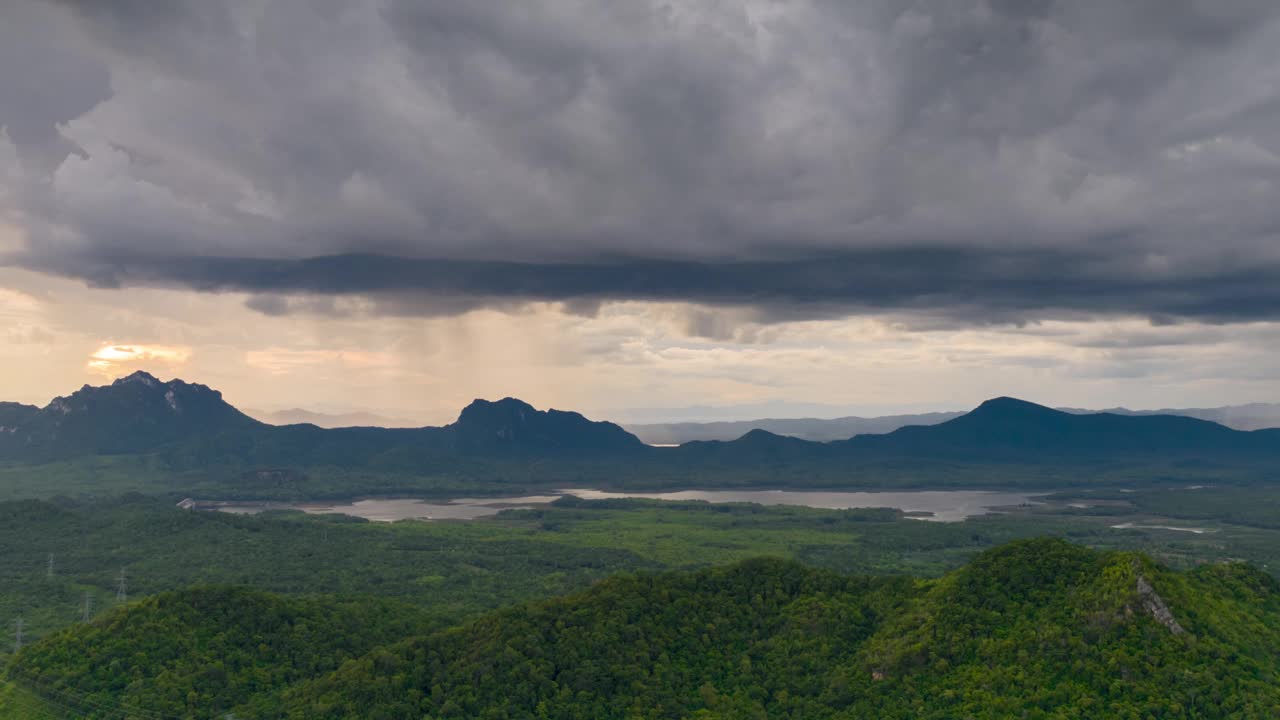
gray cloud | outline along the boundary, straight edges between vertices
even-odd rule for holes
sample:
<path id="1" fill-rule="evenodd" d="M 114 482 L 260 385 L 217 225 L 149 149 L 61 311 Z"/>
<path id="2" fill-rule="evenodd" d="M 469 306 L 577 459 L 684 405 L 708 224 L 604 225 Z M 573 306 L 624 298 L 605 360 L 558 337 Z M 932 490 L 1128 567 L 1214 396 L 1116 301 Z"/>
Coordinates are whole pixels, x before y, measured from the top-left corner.
<path id="1" fill-rule="evenodd" d="M 56 136 L 79 148 L 50 173 L 32 170 L 0 196 L 29 235 L 30 247 L 7 261 L 103 286 L 169 286 L 254 293 L 248 306 L 270 315 L 338 307 L 324 298 L 363 296 L 374 313 L 433 315 L 546 299 L 589 311 L 607 300 L 646 299 L 748 307 L 761 323 L 868 311 L 903 312 L 963 323 L 1016 322 L 1063 314 L 1130 314 L 1221 322 L 1280 318 L 1280 5 L 1254 0 L 1104 2 L 969 0 L 933 5 L 903 2 L 588 3 L 572 0 L 534 2 L 174 2 L 155 13 L 147 2 L 17 2 L 0 27 L 41 27 L 39 52 L 63 62 L 0 64 L 1 121 L 20 154 Z M 696 332 L 725 336 L 724 324 L 702 317 Z"/>
<path id="2" fill-rule="evenodd" d="M 994 317 L 1003 322 L 1017 322 L 1022 315 L 1064 311 L 1105 313 L 1120 310 L 1161 318 L 1172 316 L 1218 322 L 1271 318 L 1280 306 L 1280 264 L 1212 268 L 1203 272 L 1147 272 L 1140 261 L 1062 248 L 1004 249 L 937 248 L 869 249 L 795 260 L 697 262 L 624 259 L 548 264 L 349 255 L 287 260 L 124 254 L 26 257 L 38 269 L 71 273 L 101 287 L 174 285 L 208 292 L 233 291 L 276 294 L 251 298 L 249 307 L 267 314 L 286 314 L 297 307 L 278 294 L 367 295 L 388 314 L 454 314 L 482 306 L 553 300 L 578 303 L 622 298 L 661 301 L 693 300 L 704 304 L 758 306 L 752 319 L 773 322 L 835 315 L 852 310 L 919 310 L 974 322 Z M 336 311 L 330 304 L 307 301 L 313 311 Z"/>

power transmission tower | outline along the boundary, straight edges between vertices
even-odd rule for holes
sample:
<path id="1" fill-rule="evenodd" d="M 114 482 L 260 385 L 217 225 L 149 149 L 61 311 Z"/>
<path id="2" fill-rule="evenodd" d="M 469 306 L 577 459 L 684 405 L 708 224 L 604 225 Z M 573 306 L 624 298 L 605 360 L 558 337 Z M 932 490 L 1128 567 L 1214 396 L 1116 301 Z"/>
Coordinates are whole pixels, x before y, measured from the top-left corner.
<path id="1" fill-rule="evenodd" d="M 117 603 L 123 603 L 127 602 L 127 589 L 125 568 L 122 567 L 118 577 L 118 584 L 116 597 Z"/>
<path id="2" fill-rule="evenodd" d="M 15 646 L 15 653 L 21 650 L 23 645 L 23 638 L 24 622 L 22 618 L 18 618 L 16 625 Z"/>
<path id="3" fill-rule="evenodd" d="M 82 609 L 82 621 L 87 623 L 91 617 L 93 601 L 92 595 L 87 591 L 83 594 Z"/>
<path id="4" fill-rule="evenodd" d="M 46 579 L 52 579 L 54 574 L 54 554 L 49 552 L 46 573 Z"/>

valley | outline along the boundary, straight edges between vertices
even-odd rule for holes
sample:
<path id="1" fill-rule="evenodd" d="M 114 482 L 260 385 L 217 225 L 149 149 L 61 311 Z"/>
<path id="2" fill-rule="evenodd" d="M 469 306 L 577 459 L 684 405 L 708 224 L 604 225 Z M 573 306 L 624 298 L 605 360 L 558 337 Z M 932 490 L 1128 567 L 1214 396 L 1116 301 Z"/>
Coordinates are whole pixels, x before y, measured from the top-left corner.
<path id="1" fill-rule="evenodd" d="M 794 1 L 600 0 L 0 0 L 0 720 L 1280 720 L 1280 88 L 1280 3 L 1273 0 Z"/>
<path id="2" fill-rule="evenodd" d="M 1260 594 L 1235 610 L 1270 628 L 1274 577 L 1280 575 L 1280 508 L 1270 432 L 1245 433 L 1186 418 L 1073 415 L 1003 399 L 936 426 L 816 444 L 754 431 L 732 442 L 649 449 L 619 428 L 571 413 L 537 411 L 517 401 L 472 404 L 451 427 L 416 430 L 274 428 L 244 420 L 207 387 L 162 383 L 146 375 L 75 393 L 44 420 L 24 409 L 30 429 L 13 433 L 0 474 L 0 617 L 23 620 L 23 651 L 0 650 L 8 684 L 0 692 L 0 717 L 213 717 L 229 711 L 242 718 L 504 715 L 533 702 L 554 717 L 631 717 L 638 702 L 660 717 L 857 717 L 873 704 L 893 717 L 945 716 L 968 702 L 1026 711 L 1029 703 L 1131 703 L 1140 685 L 1194 705 L 1202 692 L 1231 697 L 1247 718 L 1268 696 L 1256 689 L 1215 687 L 1206 675 L 1192 695 L 1177 695 L 1164 674 L 1146 674 L 1109 700 L 1096 686 L 1053 685 L 1045 698 L 1013 692 L 1025 682 L 996 669 L 985 699 L 962 699 L 981 663 L 1005 661 L 961 643 L 925 652 L 905 645 L 931 592 L 945 593 L 975 562 L 1013 552 L 1032 564 L 1059 554 L 1108 574 L 1141 563 L 1168 588 L 1202 587 L 1191 595 L 1170 594 L 1173 613 L 1223 643 L 1238 643 L 1225 629 L 1197 624 L 1216 582 L 1243 583 Z M 739 659 L 723 666 L 654 629 L 649 681 L 639 682 L 620 658 L 590 682 L 559 670 L 527 686 L 531 672 L 502 650 L 485 663 L 486 673 L 509 673 L 510 692 L 459 693 L 444 686 L 473 671 L 449 638 L 479 631 L 478 648 L 529 620 L 555 647 L 520 649 L 520 657 L 573 653 L 539 617 L 551 607 L 591 609 L 602 594 L 669 581 L 697 607 L 697 587 L 714 577 L 750 584 L 776 576 L 829 589 L 800 592 L 739 628 L 771 628 L 711 641 Z M 1014 654 L 1062 653 L 1087 666 L 1114 651 L 1149 669 L 1127 643 L 1159 630 L 1109 621 L 1101 635 L 1045 594 L 1024 609 L 1044 613 L 1069 650 L 1028 642 L 1025 627 L 1010 636 Z M 771 648 L 793 645 L 786 624 L 821 607 L 841 617 L 873 619 L 839 648 L 787 650 L 826 669 L 822 689 L 791 677 Z M 1098 586 L 1082 576 L 1080 589 L 1110 609 L 1141 606 L 1130 585 Z M 652 663 L 664 653 L 702 674 L 703 684 L 685 686 Z M 199 403 L 199 415 L 147 436 L 185 406 L 162 399 L 169 393 Z M 110 672 L 71 661 L 82 651 L 116 659 Z M 619 639 L 602 635 L 591 654 L 614 655 Z M 11 444 L 25 433 L 44 449 L 37 455 Z M 260 639 L 262 651 L 244 655 L 242 632 Z M 1207 667 L 1189 659 L 1181 665 L 1194 675 Z M 1167 699 L 1136 706 L 1163 713 Z M 279 627 L 311 630 L 275 637 Z M 365 690 L 398 683 L 393 694 Z M 1043 582 L 1066 582 L 1056 569 Z M 255 626 L 261 616 L 286 623 Z"/>

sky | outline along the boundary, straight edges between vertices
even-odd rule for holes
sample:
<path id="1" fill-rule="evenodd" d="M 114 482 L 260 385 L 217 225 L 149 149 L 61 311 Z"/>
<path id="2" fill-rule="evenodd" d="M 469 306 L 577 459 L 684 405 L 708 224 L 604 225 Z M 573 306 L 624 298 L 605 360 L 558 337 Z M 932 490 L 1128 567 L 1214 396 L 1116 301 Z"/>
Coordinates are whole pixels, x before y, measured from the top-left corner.
<path id="1" fill-rule="evenodd" d="M 224 0 L 7 0 L 0 20 L 0 398 L 43 405 L 53 397 L 140 369 L 211 385 L 245 408 L 377 412 L 424 422 L 447 422 L 473 397 L 512 397 L 614 419 L 684 417 L 691 406 L 752 414 L 830 414 L 962 409 L 999 394 L 1076 407 L 1188 407 L 1280 400 L 1280 36 L 1280 5 L 1271 0 L 867 0 L 589 0 Z"/>

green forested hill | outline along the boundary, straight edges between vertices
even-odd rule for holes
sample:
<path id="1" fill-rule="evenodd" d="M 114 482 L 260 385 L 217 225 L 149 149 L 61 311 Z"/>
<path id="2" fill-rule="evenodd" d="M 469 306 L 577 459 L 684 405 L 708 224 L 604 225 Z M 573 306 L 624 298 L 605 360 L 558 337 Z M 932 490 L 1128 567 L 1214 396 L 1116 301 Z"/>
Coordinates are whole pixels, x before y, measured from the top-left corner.
<path id="1" fill-rule="evenodd" d="M 1220 563 L 1179 574 L 1135 554 L 1095 551 L 1044 539 L 1017 542 L 982 554 L 966 567 L 935 580 L 846 576 L 781 560 L 756 560 L 702 571 L 616 576 L 578 594 L 500 610 L 449 630 L 408 637 L 410 621 L 382 610 L 218 589 L 167 594 L 51 637 L 17 655 L 9 675 L 24 688 L 52 687 L 61 703 L 83 698 L 104 708 L 125 703 L 155 717 L 221 717 L 233 703 L 238 718 L 764 718 L 1275 718 L 1280 712 L 1280 588 L 1272 578 L 1245 565 Z"/>
<path id="2" fill-rule="evenodd" d="M 215 717 L 261 693 L 336 669 L 343 661 L 364 655 L 375 647 L 420 632 L 425 625 L 424 614 L 411 606 L 384 600 L 341 602 L 328 599 L 291 598 L 245 589 L 204 587 L 158 595 L 106 615 L 98 621 L 61 632 L 24 650 L 9 677 L 22 688 L 88 717 Z"/>
<path id="3" fill-rule="evenodd" d="M 1280 716 L 1280 590 L 1271 578 L 1244 566 L 1224 564 L 1181 575 L 1161 569 L 1136 554 L 1094 552 L 1055 540 L 1022 541 L 982 555 L 971 565 L 937 581 L 869 580 L 837 576 L 782 562 L 754 562 L 695 574 L 617 579 L 576 597 L 522 607 L 344 665 L 335 675 L 290 690 L 286 705 L 290 718 L 868 718 L 1270 718 Z"/>

